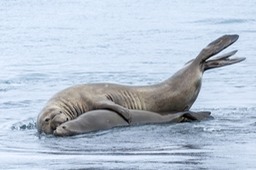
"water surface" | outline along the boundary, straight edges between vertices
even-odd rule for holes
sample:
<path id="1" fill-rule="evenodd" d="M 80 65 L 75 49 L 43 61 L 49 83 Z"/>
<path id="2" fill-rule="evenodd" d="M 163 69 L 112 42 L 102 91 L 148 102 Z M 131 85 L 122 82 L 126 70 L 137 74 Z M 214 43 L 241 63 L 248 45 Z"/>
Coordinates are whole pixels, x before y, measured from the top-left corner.
<path id="1" fill-rule="evenodd" d="M 251 0 L 221 1 L 207 2 L 202 0 L 196 1 L 169 1 L 107 0 L 103 1 L 93 0 L 82 1 L 78 0 L 51 1 L 1 0 L 0 5 L 0 106 L 0 169 L 256 169 L 255 161 L 256 155 L 256 76 L 255 67 L 256 63 L 255 40 L 256 36 L 255 1 Z M 203 79 L 203 86 L 199 96 L 192 109 L 196 111 L 201 110 L 210 110 L 216 119 L 208 121 L 178 124 L 153 125 L 125 128 L 120 128 L 94 133 L 65 138 L 58 138 L 51 136 L 43 136 L 39 138 L 36 133 L 35 123 L 37 115 L 46 102 L 52 95 L 66 87 L 80 83 L 109 82 L 132 85 L 144 85 L 151 84 L 164 80 L 180 68 L 189 60 L 195 57 L 204 46 L 221 35 L 233 33 L 240 34 L 240 40 L 227 50 L 239 49 L 238 56 L 247 57 L 247 60 L 239 64 L 206 72 Z"/>

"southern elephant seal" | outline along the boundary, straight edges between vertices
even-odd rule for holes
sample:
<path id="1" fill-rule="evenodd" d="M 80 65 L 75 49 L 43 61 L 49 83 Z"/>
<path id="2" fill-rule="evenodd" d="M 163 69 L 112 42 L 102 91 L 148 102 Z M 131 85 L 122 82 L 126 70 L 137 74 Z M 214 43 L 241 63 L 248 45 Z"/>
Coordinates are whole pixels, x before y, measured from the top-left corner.
<path id="1" fill-rule="evenodd" d="M 187 111 L 169 114 L 163 115 L 156 113 L 148 111 L 138 110 L 129 110 L 132 117 L 130 124 L 126 121 L 119 115 L 116 112 L 108 110 L 94 110 L 88 112 L 85 114 L 81 115 L 75 119 L 64 123 L 57 127 L 53 134 L 56 136 L 68 136 L 80 134 L 97 131 L 110 129 L 115 127 L 126 126 L 137 125 L 150 124 L 171 123 L 175 123 L 193 121 L 197 120 L 198 121 L 205 119 L 211 118 L 210 113 L 206 111 L 204 112 L 195 112 Z"/>
<path id="2" fill-rule="evenodd" d="M 238 39 L 239 35 L 225 35 L 212 42 L 200 52 L 198 56 L 189 62 L 172 76 L 166 80 L 157 84 L 146 86 L 127 86 L 115 84 L 109 84 L 105 83 L 99 84 L 86 84 L 73 86 L 63 90 L 53 96 L 39 114 L 37 120 L 37 128 L 39 133 L 43 132 L 50 135 L 60 124 L 73 119 L 89 111 L 99 109 L 108 109 L 114 111 L 124 118 L 128 123 L 131 119 L 129 109 L 145 110 L 155 112 L 162 114 L 173 112 L 180 112 L 189 110 L 196 99 L 200 91 L 203 73 L 206 70 L 220 67 L 240 62 L 246 58 L 229 58 L 236 53 L 236 50 L 212 59 L 208 59 L 210 58 L 232 44 Z"/>

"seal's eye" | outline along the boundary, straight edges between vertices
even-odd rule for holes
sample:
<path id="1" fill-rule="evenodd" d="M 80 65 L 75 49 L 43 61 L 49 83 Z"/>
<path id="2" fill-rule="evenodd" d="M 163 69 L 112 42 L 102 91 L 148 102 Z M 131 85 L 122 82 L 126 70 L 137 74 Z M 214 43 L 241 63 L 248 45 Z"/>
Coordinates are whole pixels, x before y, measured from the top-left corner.
<path id="1" fill-rule="evenodd" d="M 66 129 L 66 126 L 62 126 L 63 129 Z"/>
<path id="2" fill-rule="evenodd" d="M 50 118 L 44 118 L 46 119 L 43 121 L 48 122 L 50 121 Z"/>
<path id="3" fill-rule="evenodd" d="M 61 114 L 62 112 L 63 111 L 58 112 Z"/>

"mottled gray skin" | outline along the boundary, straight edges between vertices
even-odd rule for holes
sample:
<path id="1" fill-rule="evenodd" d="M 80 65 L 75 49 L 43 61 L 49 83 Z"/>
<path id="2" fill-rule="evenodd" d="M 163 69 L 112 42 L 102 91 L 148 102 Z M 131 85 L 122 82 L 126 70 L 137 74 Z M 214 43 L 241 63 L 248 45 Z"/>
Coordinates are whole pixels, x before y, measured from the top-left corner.
<path id="1" fill-rule="evenodd" d="M 246 58 L 241 58 L 229 59 L 233 55 L 238 51 L 234 51 L 220 56 L 214 59 L 208 60 L 209 58 L 218 53 L 235 42 L 238 38 L 238 35 L 224 35 L 211 43 L 201 51 L 197 57 L 189 62 L 180 70 L 168 79 L 158 84 L 146 86 L 129 86 L 105 83 L 95 84 L 86 84 L 73 86 L 63 90 L 53 96 L 39 114 L 37 121 L 37 128 L 39 133 L 43 132 L 50 135 L 59 125 L 67 121 L 72 120 L 88 111 L 100 109 L 108 109 L 114 111 L 124 118 L 128 123 L 133 122 L 128 109 L 145 110 L 162 114 L 174 112 L 180 112 L 189 110 L 196 99 L 199 93 L 201 87 L 203 72 L 209 69 L 221 67 L 243 61 Z"/>
<path id="2" fill-rule="evenodd" d="M 194 121 L 198 121 L 206 119 L 211 118 L 210 112 L 193 112 L 187 111 L 164 115 L 152 112 L 139 110 L 130 110 L 130 115 L 131 113 L 132 120 L 130 124 L 126 121 L 119 115 L 116 112 L 108 110 L 94 110 L 86 113 L 73 120 L 64 123 L 57 127 L 53 134 L 56 136 L 68 136 L 80 134 L 97 131 L 110 129 L 116 127 L 125 126 L 138 125 L 149 124 L 172 123 L 176 123 Z"/>

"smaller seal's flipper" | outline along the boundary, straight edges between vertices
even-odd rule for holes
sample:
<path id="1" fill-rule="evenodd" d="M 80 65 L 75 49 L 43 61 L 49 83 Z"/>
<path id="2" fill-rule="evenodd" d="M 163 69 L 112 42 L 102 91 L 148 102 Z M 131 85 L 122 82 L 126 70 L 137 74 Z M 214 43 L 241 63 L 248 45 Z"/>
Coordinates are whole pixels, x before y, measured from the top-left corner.
<path id="1" fill-rule="evenodd" d="M 217 68 L 225 66 L 234 64 L 245 60 L 247 58 L 229 58 L 233 55 L 236 54 L 237 50 L 233 51 L 232 51 L 228 53 L 226 53 L 217 57 L 213 59 L 209 60 L 206 61 L 204 67 L 204 71 L 207 70 L 215 68 Z"/>
<path id="2" fill-rule="evenodd" d="M 96 109 L 109 109 L 116 112 L 122 117 L 130 124 L 131 120 L 131 115 L 129 109 L 126 108 L 111 101 L 107 100 L 106 101 L 102 101 L 97 103 Z"/>
<path id="3" fill-rule="evenodd" d="M 212 115 L 211 117 L 211 112 L 207 111 L 195 112 L 190 111 L 186 111 L 182 116 L 179 122 L 185 122 L 200 121 L 209 119 L 213 119 Z"/>
<path id="4" fill-rule="evenodd" d="M 199 62 L 200 63 L 205 61 L 209 58 L 220 52 L 226 48 L 234 43 L 239 37 L 239 36 L 235 34 L 233 35 L 225 35 L 217 39 L 209 44 L 208 45 L 208 46 L 203 49 L 196 58 L 195 61 Z"/>
<path id="5" fill-rule="evenodd" d="M 167 123 L 165 122 L 173 123 L 190 122 L 196 121 L 200 121 L 204 120 L 213 119 L 212 115 L 211 117 L 211 112 L 207 111 L 194 112 L 192 111 L 183 111 L 185 112 L 170 113 L 166 113 L 166 115 L 162 115 L 162 117 L 163 121 L 159 121 L 155 123 Z"/>

